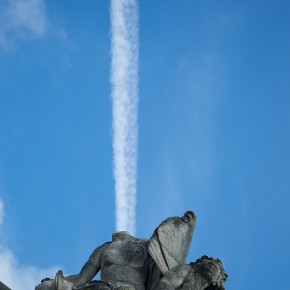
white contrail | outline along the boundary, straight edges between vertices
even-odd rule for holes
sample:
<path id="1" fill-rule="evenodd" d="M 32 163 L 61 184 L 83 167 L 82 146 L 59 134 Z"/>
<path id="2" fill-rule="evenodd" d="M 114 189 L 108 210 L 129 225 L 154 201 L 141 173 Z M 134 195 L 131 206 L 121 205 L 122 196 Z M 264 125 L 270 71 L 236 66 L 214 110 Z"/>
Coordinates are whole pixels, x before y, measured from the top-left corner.
<path id="1" fill-rule="evenodd" d="M 138 116 L 138 47 L 139 43 L 138 36 L 138 5 L 137 0 L 111 0 L 111 51 L 112 55 L 111 72 L 112 97 L 113 107 L 113 137 L 114 171 L 116 199 L 116 225 L 117 231 L 127 230 L 134 235 L 136 230 L 135 219 L 136 195 L 137 150 L 138 136 L 137 114 Z"/>

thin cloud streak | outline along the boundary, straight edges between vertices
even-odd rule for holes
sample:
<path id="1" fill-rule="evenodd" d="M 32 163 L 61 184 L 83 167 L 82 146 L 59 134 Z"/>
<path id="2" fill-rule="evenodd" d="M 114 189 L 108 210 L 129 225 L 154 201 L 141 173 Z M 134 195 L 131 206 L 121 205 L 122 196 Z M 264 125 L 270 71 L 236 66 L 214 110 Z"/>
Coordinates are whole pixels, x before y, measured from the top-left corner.
<path id="1" fill-rule="evenodd" d="M 117 231 L 125 230 L 135 235 L 136 227 L 135 214 L 136 202 L 137 151 L 138 135 L 137 114 L 138 116 L 138 48 L 139 44 L 138 35 L 138 5 L 137 0 L 111 0 L 111 51 L 112 55 L 111 72 L 112 97 L 113 109 L 113 143 L 114 165 L 115 190 L 116 194 L 116 225 Z"/>

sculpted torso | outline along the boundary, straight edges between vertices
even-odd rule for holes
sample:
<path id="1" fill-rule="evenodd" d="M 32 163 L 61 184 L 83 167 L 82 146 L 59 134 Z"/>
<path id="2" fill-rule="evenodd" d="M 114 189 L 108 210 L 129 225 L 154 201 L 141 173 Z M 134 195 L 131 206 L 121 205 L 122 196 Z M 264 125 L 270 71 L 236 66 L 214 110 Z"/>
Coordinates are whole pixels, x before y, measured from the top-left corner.
<path id="1" fill-rule="evenodd" d="M 113 242 L 106 245 L 106 247 L 103 247 L 100 254 L 101 270 L 101 280 L 109 282 L 113 284 L 117 284 L 124 283 L 135 288 L 131 288 L 141 290 L 145 289 L 145 281 L 146 283 L 148 269 L 147 268 L 147 240 L 133 238 L 133 237 L 122 238 L 113 236 Z M 92 256 L 92 261 L 94 260 Z"/>
<path id="2" fill-rule="evenodd" d="M 96 285 L 96 289 L 108 289 L 131 290 L 145 290 L 145 285 L 148 274 L 148 255 L 147 250 L 148 240 L 135 238 L 126 232 L 115 232 L 112 237 L 112 241 L 104 244 L 94 250 L 90 257 L 81 270 L 79 274 L 69 276 L 64 279 L 66 280 L 61 282 L 66 284 L 56 289 L 62 289 L 69 290 L 77 288 L 80 289 L 93 279 L 98 272 L 101 271 L 101 280 L 109 283 L 111 286 L 104 284 Z M 55 290 L 56 281 L 50 280 L 37 285 L 36 290 Z"/>

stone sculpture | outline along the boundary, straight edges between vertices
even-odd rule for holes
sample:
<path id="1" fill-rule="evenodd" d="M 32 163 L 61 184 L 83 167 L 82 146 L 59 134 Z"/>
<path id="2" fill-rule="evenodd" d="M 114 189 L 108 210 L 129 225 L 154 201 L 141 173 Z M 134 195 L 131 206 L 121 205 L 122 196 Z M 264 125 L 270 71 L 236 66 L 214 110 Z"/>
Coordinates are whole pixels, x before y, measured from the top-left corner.
<path id="1" fill-rule="evenodd" d="M 196 216 L 192 211 L 188 211 L 181 217 L 172 217 L 165 220 L 158 226 L 149 240 L 136 238 L 132 236 L 127 232 L 119 232 L 113 233 L 111 242 L 108 242 L 95 249 L 81 270 L 79 274 L 64 277 L 62 271 L 57 272 L 55 279 L 45 278 L 34 290 L 70 290 L 74 289 L 83 290 L 107 290 L 111 289 L 120 290 L 172 290 L 176 289 L 185 290 L 209 290 L 211 289 L 220 290 L 224 289 L 224 282 L 227 278 L 220 260 L 211 258 L 204 256 L 193 263 L 185 264 L 185 260 L 188 253 L 196 221 Z M 99 271 L 101 271 L 101 280 L 97 281 L 92 280 Z"/>
<path id="2" fill-rule="evenodd" d="M 0 281 L 0 290 L 12 290 L 9 288 L 4 284 Z"/>
<path id="3" fill-rule="evenodd" d="M 218 259 L 210 258 L 206 256 L 203 256 L 194 263 L 186 264 L 181 264 L 170 270 L 166 272 L 162 278 L 157 284 L 155 289 L 161 290 L 171 290 L 175 289 L 192 290 L 204 290 L 202 289 L 211 290 L 224 290 L 224 282 L 227 278 L 227 275 L 224 271 L 221 261 Z"/>

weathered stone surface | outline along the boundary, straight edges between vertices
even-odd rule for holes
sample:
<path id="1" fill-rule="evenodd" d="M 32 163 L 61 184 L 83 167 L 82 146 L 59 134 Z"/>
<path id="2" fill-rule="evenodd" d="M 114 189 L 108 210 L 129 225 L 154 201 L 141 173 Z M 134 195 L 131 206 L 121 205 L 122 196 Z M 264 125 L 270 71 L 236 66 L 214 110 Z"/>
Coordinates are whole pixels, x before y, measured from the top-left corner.
<path id="1" fill-rule="evenodd" d="M 4 284 L 0 281 L 0 290 L 12 290 Z"/>
<path id="2" fill-rule="evenodd" d="M 137 238 L 132 236 L 127 232 L 119 232 L 113 233 L 111 242 L 108 242 L 95 249 L 81 270 L 79 274 L 63 277 L 62 271 L 58 271 L 54 280 L 46 278 L 34 289 L 39 290 L 70 290 L 74 289 L 85 290 L 104 290 L 108 289 L 129 290 L 172 290 L 176 289 L 185 290 L 206 290 L 214 289 L 219 290 L 224 289 L 224 282 L 227 278 L 220 260 L 211 258 L 204 256 L 193 263 L 188 264 L 184 264 L 188 253 L 195 225 L 196 219 L 194 212 L 188 211 L 181 217 L 175 217 L 169 218 L 164 221 L 158 226 L 149 240 Z M 101 281 L 95 281 L 91 279 L 101 270 Z"/>

